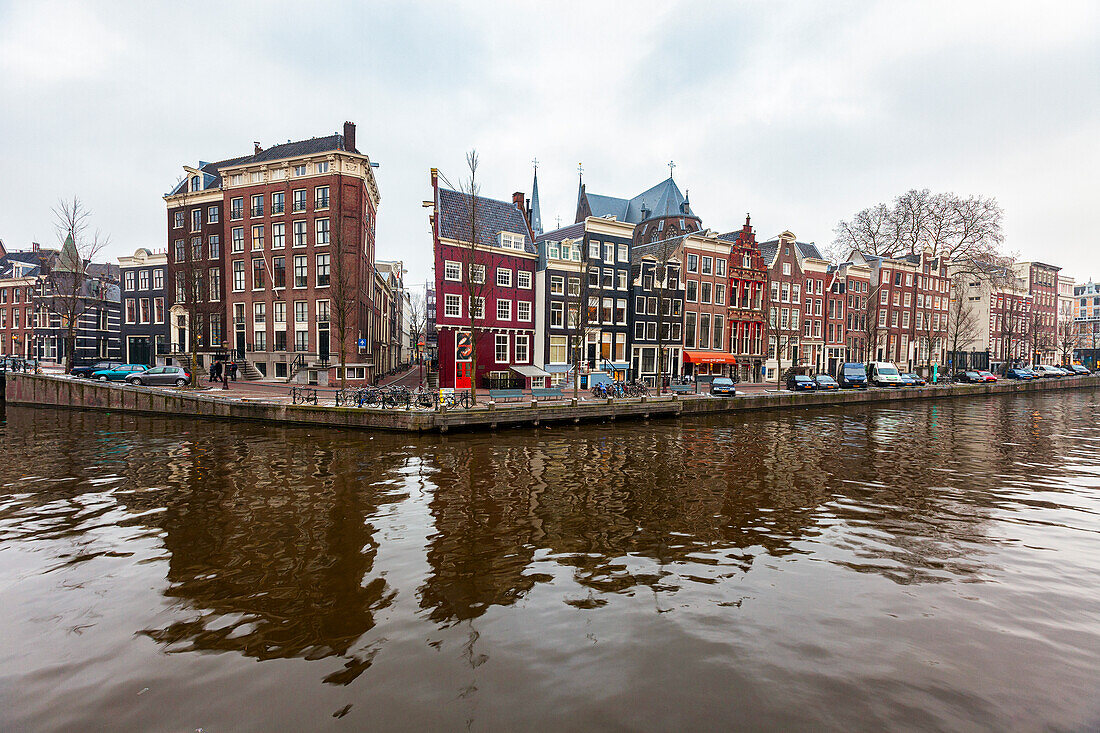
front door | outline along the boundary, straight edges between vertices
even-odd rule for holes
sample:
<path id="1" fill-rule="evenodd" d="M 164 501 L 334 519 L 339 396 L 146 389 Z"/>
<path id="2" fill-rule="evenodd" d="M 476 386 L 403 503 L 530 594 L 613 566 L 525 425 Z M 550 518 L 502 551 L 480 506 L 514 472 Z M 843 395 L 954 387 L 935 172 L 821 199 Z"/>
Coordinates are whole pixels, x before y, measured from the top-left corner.
<path id="1" fill-rule="evenodd" d="M 243 325 L 238 324 L 235 334 L 236 348 L 237 353 L 235 358 L 239 358 L 243 359 L 246 347 L 245 337 L 245 333 L 243 329 Z"/>
<path id="2" fill-rule="evenodd" d="M 455 388 L 460 389 L 469 389 L 471 386 L 471 362 L 456 362 L 456 369 Z"/>

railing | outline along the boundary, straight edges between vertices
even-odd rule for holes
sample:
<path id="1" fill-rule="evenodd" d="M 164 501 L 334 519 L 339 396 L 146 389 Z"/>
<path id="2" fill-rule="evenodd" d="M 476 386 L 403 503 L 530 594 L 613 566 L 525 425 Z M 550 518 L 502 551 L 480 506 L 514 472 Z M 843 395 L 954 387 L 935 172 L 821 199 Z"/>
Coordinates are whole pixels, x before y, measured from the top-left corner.
<path id="1" fill-rule="evenodd" d="M 290 394 L 292 400 L 292 404 L 296 405 L 301 404 L 308 404 L 317 405 L 317 389 L 310 387 L 291 387 Z"/>
<path id="2" fill-rule="evenodd" d="M 284 213 L 285 209 L 285 204 L 272 204 L 272 214 L 280 214 Z"/>
<path id="3" fill-rule="evenodd" d="M 329 207 L 329 200 L 326 196 L 325 198 L 315 199 L 315 209 L 325 209 Z"/>
<path id="4" fill-rule="evenodd" d="M 303 201 L 295 201 L 292 205 L 292 212 L 301 212 L 306 211 L 306 203 Z"/>
<path id="5" fill-rule="evenodd" d="M 262 217 L 264 212 L 263 206 L 255 206 L 251 208 L 251 217 Z"/>
<path id="6" fill-rule="evenodd" d="M 243 209 L 230 209 L 230 220 L 240 220 L 243 216 Z"/>

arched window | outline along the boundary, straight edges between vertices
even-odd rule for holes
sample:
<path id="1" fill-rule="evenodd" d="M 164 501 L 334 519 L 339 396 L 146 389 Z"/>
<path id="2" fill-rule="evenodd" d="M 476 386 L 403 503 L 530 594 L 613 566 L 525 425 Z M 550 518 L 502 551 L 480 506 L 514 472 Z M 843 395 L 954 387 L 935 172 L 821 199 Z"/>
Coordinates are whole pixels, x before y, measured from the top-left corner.
<path id="1" fill-rule="evenodd" d="M 191 188 L 192 192 L 199 192 L 201 189 L 201 185 L 200 176 L 196 175 L 191 178 Z"/>

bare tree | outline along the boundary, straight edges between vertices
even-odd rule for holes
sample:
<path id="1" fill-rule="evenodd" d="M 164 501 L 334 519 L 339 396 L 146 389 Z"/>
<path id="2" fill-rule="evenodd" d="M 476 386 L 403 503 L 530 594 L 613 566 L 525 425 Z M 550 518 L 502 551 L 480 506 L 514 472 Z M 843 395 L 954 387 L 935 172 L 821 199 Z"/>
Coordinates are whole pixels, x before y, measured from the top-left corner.
<path id="1" fill-rule="evenodd" d="M 466 302 L 467 326 L 469 331 L 471 356 L 471 404 L 477 404 L 477 374 L 478 352 L 484 329 L 486 297 L 491 290 L 489 267 L 490 258 L 484 247 L 478 247 L 481 226 L 480 213 L 480 185 L 477 178 L 479 159 L 477 150 L 471 150 L 466 157 L 468 176 L 460 185 L 460 191 L 465 197 L 466 210 L 462 219 L 467 238 L 461 245 L 462 287 Z"/>
<path id="2" fill-rule="evenodd" d="M 958 371 L 960 367 L 959 360 L 959 354 L 964 347 L 973 343 L 981 337 L 983 332 L 982 324 L 973 306 L 973 302 L 966 295 L 966 286 L 969 279 L 964 273 L 954 276 L 951 286 L 951 292 L 953 296 L 950 301 L 947 322 L 947 336 L 953 368 Z"/>
<path id="3" fill-rule="evenodd" d="M 49 292 L 44 302 L 49 313 L 59 315 L 64 334 L 65 370 L 70 372 L 74 364 L 77 334 L 80 320 L 93 304 L 102 302 L 105 295 L 102 283 L 88 274 L 88 265 L 109 242 L 109 238 L 96 230 L 90 230 L 91 212 L 79 198 L 75 196 L 70 200 L 61 199 L 53 210 L 58 237 L 62 247 L 60 254 L 49 263 L 44 279 Z"/>
<path id="4" fill-rule="evenodd" d="M 864 362 L 868 364 L 873 361 L 877 360 L 877 351 L 884 326 L 878 313 L 885 310 L 880 302 L 880 294 L 882 285 L 880 277 L 870 286 L 860 314 L 861 329 L 864 339 L 866 353 Z"/>
<path id="5" fill-rule="evenodd" d="M 342 187 L 337 183 L 335 200 L 330 210 L 330 256 L 329 289 L 330 296 L 329 317 L 336 337 L 341 389 L 345 388 L 349 338 L 359 335 L 352 332 L 362 303 L 362 282 L 363 270 L 360 259 L 357 233 L 348 230 L 356 221 L 345 222 L 340 200 Z M 319 354 L 320 358 L 328 356 Z"/>
<path id="6" fill-rule="evenodd" d="M 1003 212 L 995 198 L 978 196 L 962 197 L 953 193 L 933 193 L 927 189 L 913 190 L 900 194 L 891 204 L 880 203 L 858 212 L 849 220 L 840 220 L 834 231 L 833 254 L 842 257 L 854 247 L 864 253 L 889 257 L 920 253 L 929 249 L 934 257 L 945 257 L 956 263 L 973 263 L 975 269 L 980 270 L 1002 259 L 1000 249 L 1004 239 L 1002 231 Z"/>
<path id="7" fill-rule="evenodd" d="M 1079 340 L 1079 334 L 1075 324 L 1072 318 L 1067 318 L 1061 322 L 1058 328 L 1058 346 L 1061 356 L 1061 360 L 1063 364 L 1071 364 L 1074 360 L 1075 350 Z"/>
<path id="8" fill-rule="evenodd" d="M 1001 346 L 999 354 L 1005 364 L 1011 364 L 1026 354 L 1028 341 L 1029 309 L 1023 298 L 1005 294 L 1003 302 L 997 330 L 1001 340 Z"/>
<path id="9" fill-rule="evenodd" d="M 1040 352 L 1052 351 L 1056 349 L 1054 329 L 1045 322 L 1044 314 L 1033 306 L 1027 317 L 1027 323 L 1028 349 L 1033 363 L 1041 362 Z"/>
<path id="10" fill-rule="evenodd" d="M 198 363 L 198 352 L 203 340 L 203 336 L 209 329 L 213 309 L 220 309 L 220 282 L 208 280 L 206 270 L 208 262 L 203 257 L 203 246 L 209 248 L 211 244 L 209 237 L 204 241 L 201 236 L 188 238 L 182 236 L 174 242 L 169 255 L 172 259 L 175 272 L 175 303 L 181 305 L 186 312 L 188 321 L 187 342 L 178 346 L 189 355 L 190 386 L 195 387 L 199 386 Z M 180 192 L 172 203 L 183 211 L 185 231 L 190 229 L 190 204 L 193 197 L 189 180 L 185 175 L 177 186 Z M 209 344 L 209 348 L 216 348 L 218 344 Z"/>
<path id="11" fill-rule="evenodd" d="M 426 296 L 418 293 L 410 293 L 406 306 L 408 313 L 409 335 L 419 368 L 419 385 L 424 386 L 423 355 L 420 346 L 426 335 L 427 319 Z"/>
<path id="12" fill-rule="evenodd" d="M 575 278 L 566 274 L 566 313 L 569 343 L 569 352 L 572 356 L 574 399 L 579 398 L 580 378 L 580 366 L 588 335 L 594 331 L 592 324 L 598 320 L 590 302 L 592 290 L 589 280 L 590 272 L 599 272 L 598 268 L 591 268 L 589 253 L 583 249 L 584 239 L 562 241 L 563 246 L 568 242 L 573 247 L 581 248 L 579 269 Z"/>

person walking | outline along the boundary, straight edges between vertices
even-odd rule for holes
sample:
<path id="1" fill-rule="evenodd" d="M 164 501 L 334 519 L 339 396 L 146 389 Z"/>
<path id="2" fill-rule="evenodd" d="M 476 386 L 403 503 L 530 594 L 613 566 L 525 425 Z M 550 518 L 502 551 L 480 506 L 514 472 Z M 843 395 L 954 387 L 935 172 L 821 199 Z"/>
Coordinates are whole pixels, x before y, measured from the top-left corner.
<path id="1" fill-rule="evenodd" d="M 226 368 L 228 373 L 228 377 L 233 381 L 236 381 L 237 366 L 235 360 L 232 360 L 227 363 Z"/>
<path id="2" fill-rule="evenodd" d="M 208 376 L 208 381 L 211 385 L 218 381 L 219 377 L 220 362 L 216 360 L 211 364 Z"/>

